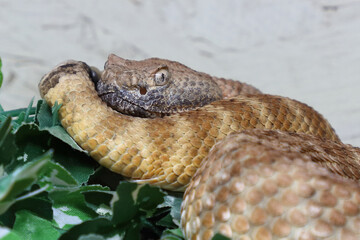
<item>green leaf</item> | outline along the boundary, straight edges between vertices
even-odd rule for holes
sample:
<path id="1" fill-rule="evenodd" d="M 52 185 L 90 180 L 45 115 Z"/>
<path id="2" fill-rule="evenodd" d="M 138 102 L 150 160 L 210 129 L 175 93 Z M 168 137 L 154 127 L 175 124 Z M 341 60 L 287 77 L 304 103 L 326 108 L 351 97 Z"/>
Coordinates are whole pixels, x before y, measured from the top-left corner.
<path id="1" fill-rule="evenodd" d="M 29 198 L 19 201 L 18 201 L 11 206 L 4 214 L 0 215 L 0 222 L 4 225 L 10 227 L 12 227 L 14 223 L 15 219 L 15 213 L 18 211 L 22 210 L 26 210 L 30 211 L 38 216 L 48 220 L 51 221 L 53 217 L 52 203 L 47 199 L 45 199 L 37 197 L 31 197 L 33 198 Z"/>
<path id="2" fill-rule="evenodd" d="M 173 195 L 168 195 L 164 197 L 164 203 L 163 203 L 158 207 L 169 207 L 171 208 L 170 213 L 171 218 L 173 222 L 176 226 L 180 227 L 181 210 L 182 196 L 182 192 L 181 194 L 177 193 L 173 193 Z M 165 226 L 162 224 L 165 224 L 168 226 L 167 224 L 171 224 L 168 222 L 169 218 L 165 216 L 165 218 L 161 220 L 158 224 Z"/>
<path id="3" fill-rule="evenodd" d="M 33 97 L 28 106 L 25 110 L 24 108 L 25 111 L 20 112 L 17 117 L 18 118 L 14 121 L 16 124 L 16 126 L 21 126 L 21 124 L 26 123 L 28 123 L 30 119 L 30 115 L 35 113 L 35 108 L 32 107 L 34 99 L 34 97 Z"/>
<path id="4" fill-rule="evenodd" d="M 112 201 L 112 205 L 114 214 L 112 219 L 112 223 L 117 224 L 124 224 L 128 222 L 132 219 L 134 218 L 138 211 L 138 206 L 136 206 L 136 204 L 135 200 L 132 195 L 135 190 L 139 187 L 136 183 L 122 182 L 121 182 L 118 187 Z"/>
<path id="5" fill-rule="evenodd" d="M 113 210 L 114 214 L 112 219 L 112 223 L 120 225 L 128 222 L 136 216 L 141 215 L 148 217 L 155 211 L 157 206 L 164 201 L 165 192 L 164 194 L 161 189 L 147 185 L 139 185 L 135 183 L 127 182 L 121 182 L 118 187 L 112 201 Z M 126 208 L 123 207 L 126 206 Z"/>
<path id="6" fill-rule="evenodd" d="M 161 240 L 184 240 L 183 233 L 182 235 L 182 230 L 179 228 L 175 229 L 169 229 L 164 231 L 161 237 Z"/>
<path id="7" fill-rule="evenodd" d="M 54 219 L 57 223 L 61 229 L 62 228 L 68 229 L 74 225 L 79 224 L 84 221 L 92 219 L 99 215 L 91 208 L 87 204 L 84 197 L 83 192 L 94 191 L 105 191 L 108 189 L 99 185 L 91 185 L 89 186 L 74 187 L 58 188 L 54 188 L 49 194 L 49 199 L 53 202 L 54 214 Z"/>
<path id="8" fill-rule="evenodd" d="M 87 152 L 80 148 L 77 144 L 70 136 L 61 125 L 57 124 L 58 120 L 57 119 L 57 113 L 60 106 L 55 104 L 53 108 L 51 110 L 50 108 L 45 101 L 42 101 L 42 102 L 39 108 L 39 111 L 36 117 L 37 117 L 37 121 L 39 122 L 39 129 L 48 131 L 50 134 L 64 142 L 69 145 L 76 150 L 83 152 Z"/>
<path id="9" fill-rule="evenodd" d="M 135 183 L 125 182 L 121 182 L 118 187 L 112 201 L 114 212 L 112 222 L 116 224 L 122 224 L 127 222 L 133 218 L 137 214 L 142 214 L 146 216 L 152 216 L 148 213 L 153 213 L 156 209 L 157 206 L 161 204 L 164 200 L 165 193 L 161 189 L 157 187 L 153 187 L 149 185 L 138 185 Z M 123 206 L 127 206 L 127 209 L 124 209 Z"/>
<path id="10" fill-rule="evenodd" d="M 87 182 L 90 177 L 94 172 L 94 168 L 99 165 L 95 160 L 91 158 L 87 155 L 82 152 L 74 151 L 69 145 L 61 144 L 59 140 L 54 141 L 52 145 L 55 149 L 54 160 L 59 163 L 69 171 L 72 176 L 79 184 L 83 184 Z M 55 147 L 55 143 L 59 145 L 56 149 Z"/>
<path id="11" fill-rule="evenodd" d="M 6 137 L 7 136 L 10 131 L 11 133 L 11 117 L 7 117 L 5 121 L 1 123 L 0 128 L 0 146 L 2 146 L 4 144 Z"/>
<path id="12" fill-rule="evenodd" d="M 34 114 L 35 108 L 32 107 L 34 101 L 34 97 L 33 97 L 30 102 L 27 108 L 25 113 L 25 117 L 23 122 L 28 123 L 30 118 L 30 115 L 33 114 Z"/>
<path id="13" fill-rule="evenodd" d="M 30 123 L 32 124 L 25 124 L 20 127 L 16 133 L 16 142 L 19 148 L 17 158 L 18 160 L 10 167 L 14 168 L 19 165 L 22 165 L 26 162 L 41 154 L 50 148 L 54 149 L 53 159 L 64 167 L 79 184 L 85 183 L 94 172 L 94 167 L 99 165 L 95 161 L 85 154 L 75 150 L 70 146 L 59 139 L 54 137 L 46 130 L 40 130 L 36 124 Z"/>
<path id="14" fill-rule="evenodd" d="M 140 239 L 140 232 L 144 227 L 151 232 L 146 234 L 159 235 L 158 230 L 145 218 L 151 217 L 156 210 L 157 206 L 162 203 L 165 195 L 160 188 L 147 185 L 137 185 L 136 183 L 126 182 L 121 182 L 118 187 L 111 202 L 113 209 L 112 223 L 120 227 L 125 227 L 126 231 L 124 239 Z"/>
<path id="15" fill-rule="evenodd" d="M 0 179 L 0 214 L 4 213 L 9 207 L 17 201 L 32 196 L 31 193 L 18 198 L 19 193 L 20 194 L 30 186 L 37 180 L 39 174 L 43 170 L 47 163 L 51 158 L 51 152 L 48 152 L 36 160 L 17 169 L 13 172 L 6 176 Z"/>
<path id="16" fill-rule="evenodd" d="M 100 165 L 90 177 L 88 181 L 89 184 L 99 184 L 110 187 L 110 189 L 115 191 L 118 186 L 120 182 L 125 181 L 125 178 L 119 174 L 115 173 L 104 167 L 101 166 Z"/>
<path id="17" fill-rule="evenodd" d="M 64 142 L 69 145 L 74 149 L 81 152 L 88 153 L 77 145 L 77 144 L 70 136 L 65 130 L 62 126 L 53 126 L 51 127 L 40 127 L 40 130 L 45 130 L 49 132 L 50 134 Z"/>
<path id="18" fill-rule="evenodd" d="M 27 108 L 23 108 L 7 111 L 3 111 L 2 107 L 0 113 L 0 121 L 4 121 L 8 117 L 12 117 L 12 127 L 13 125 L 12 131 L 15 132 L 22 124 L 31 122 L 35 121 L 33 116 L 36 110 L 36 109 L 32 107 L 34 98 L 30 101 L 30 102 Z"/>
<path id="19" fill-rule="evenodd" d="M 17 119 L 13 122 L 16 124 L 14 124 L 16 127 L 17 129 L 21 124 L 22 123 L 23 123 L 25 119 L 25 112 L 21 112 L 17 117 Z"/>
<path id="20" fill-rule="evenodd" d="M 82 235 L 77 239 L 80 240 L 101 240 L 112 239 L 110 238 L 106 238 L 101 235 L 91 233 L 91 234 Z"/>
<path id="21" fill-rule="evenodd" d="M 147 184 L 145 185 L 140 185 L 140 188 L 137 196 L 136 201 L 138 204 L 140 209 L 146 210 L 148 214 L 152 215 L 157 206 L 164 202 L 164 198 L 166 194 L 160 189 L 161 188 L 151 186 Z"/>
<path id="22" fill-rule="evenodd" d="M 212 240 L 230 240 L 230 238 L 226 237 L 219 233 L 217 233 L 213 236 Z"/>
<path id="23" fill-rule="evenodd" d="M 121 234 L 121 229 L 116 229 L 111 222 L 111 221 L 106 218 L 96 218 L 84 222 L 73 227 L 66 232 L 67 233 L 62 234 L 59 240 L 77 239 L 82 235 L 87 235 L 92 233 L 94 234 L 98 234 L 106 238 L 108 237 L 112 237 L 117 235 L 121 237 L 120 232 Z"/>
<path id="24" fill-rule="evenodd" d="M 41 186 L 50 185 L 53 187 L 58 187 L 77 186 L 78 182 L 73 177 L 70 172 L 65 169 L 64 167 L 57 163 L 53 162 L 48 162 L 44 171 L 45 172 L 41 179 L 40 183 Z"/>
<path id="25" fill-rule="evenodd" d="M 12 230 L 5 227 L 0 226 L 0 239 L 3 240 L 22 240 L 22 238 L 17 234 L 13 231 L 10 231 Z"/>
<path id="26" fill-rule="evenodd" d="M 38 124 L 39 128 L 50 127 L 52 126 L 52 115 L 50 107 L 48 105 L 45 100 L 41 99 L 42 100 L 39 100 L 37 104 L 35 117 Z"/>
<path id="27" fill-rule="evenodd" d="M 60 122 L 58 116 L 58 111 L 61 107 L 61 104 L 58 104 L 57 100 L 54 105 L 51 109 L 52 117 L 52 126 L 59 125 L 60 125 Z"/>
<path id="28" fill-rule="evenodd" d="M 160 220 L 156 222 L 156 225 L 161 226 L 168 228 L 175 228 L 177 227 L 176 223 L 175 225 L 173 219 L 170 214 L 170 213 L 168 214 L 164 217 L 160 219 Z"/>
<path id="29" fill-rule="evenodd" d="M 126 240 L 140 240 L 140 231 L 143 225 L 143 222 L 137 222 L 131 221 L 126 228 L 126 230 L 125 235 L 123 239 Z"/>
<path id="30" fill-rule="evenodd" d="M 13 230 L 23 239 L 32 240 L 45 239 L 50 240 L 55 239 L 59 239 L 60 233 L 53 225 L 50 221 L 44 219 L 37 216 L 26 210 L 21 210 L 16 213 L 16 219 Z"/>
<path id="31" fill-rule="evenodd" d="M 32 100 L 29 105 L 30 105 L 30 108 L 29 106 L 26 108 L 22 108 L 6 111 L 4 111 L 2 107 L 0 110 L 0 114 L 5 115 L 3 116 L 18 117 L 21 113 L 25 113 L 28 112 L 28 115 L 34 115 L 36 110 L 36 108 L 32 107 L 31 108 L 32 104 Z"/>
<path id="32" fill-rule="evenodd" d="M 87 206 L 89 207 L 101 216 L 110 215 L 112 215 L 112 210 L 110 206 L 110 202 L 113 197 L 114 193 L 111 191 L 107 191 L 96 190 L 92 191 L 83 191 L 82 194 L 84 195 Z"/>
<path id="33" fill-rule="evenodd" d="M 8 164 L 12 163 L 15 159 L 16 154 L 18 149 L 15 143 L 15 136 L 12 132 L 11 121 L 11 117 L 7 117 L 5 121 L 1 123 L 0 128 L 0 166 L 7 167 Z M 1 173 L 0 176 L 2 175 Z"/>
<path id="34" fill-rule="evenodd" d="M 45 131 L 44 133 L 40 132 L 35 124 L 24 124 L 20 127 L 19 127 L 15 133 L 15 140 L 18 150 L 16 155 L 16 159 L 10 167 L 9 165 L 7 171 L 11 171 L 16 168 L 20 167 L 36 158 L 40 155 L 44 154 L 49 148 L 49 136 Z"/>

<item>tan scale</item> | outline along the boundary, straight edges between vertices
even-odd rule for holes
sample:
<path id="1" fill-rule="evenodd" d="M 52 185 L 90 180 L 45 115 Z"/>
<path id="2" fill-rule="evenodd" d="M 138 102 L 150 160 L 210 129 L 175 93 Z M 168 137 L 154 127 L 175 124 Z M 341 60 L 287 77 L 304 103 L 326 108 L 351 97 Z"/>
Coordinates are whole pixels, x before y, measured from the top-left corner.
<path id="1" fill-rule="evenodd" d="M 360 216 L 359 212 L 360 196 L 360 189 L 358 184 L 351 180 L 341 178 L 312 161 L 322 155 L 327 155 L 323 160 L 338 158 L 337 151 L 343 151 L 342 154 L 349 154 L 350 158 L 359 158 L 360 149 L 354 148 L 330 141 L 322 141 L 310 136 L 302 134 L 293 136 L 277 131 L 254 130 L 230 135 L 214 147 L 186 190 L 181 215 L 183 229 L 188 239 L 211 239 L 214 233 L 219 232 L 233 239 L 360 239 Z M 314 152 L 313 146 L 318 146 L 320 150 Z M 310 152 L 304 152 L 309 148 Z"/>
<path id="2" fill-rule="evenodd" d="M 83 62 L 69 61 L 56 68 L 42 79 L 39 85 L 41 95 L 51 107 L 57 102 L 63 105 L 58 112 L 62 125 L 80 146 L 102 165 L 129 178 L 158 185 L 165 189 L 176 190 L 183 190 L 191 183 L 185 194 L 182 215 L 183 230 L 188 239 L 208 239 L 218 231 L 233 238 L 239 237 L 245 239 L 272 239 L 283 238 L 314 239 L 331 236 L 335 239 L 352 239 L 359 236 L 357 231 L 360 225 L 358 205 L 360 198 L 358 186 L 349 180 L 342 180 L 312 161 L 318 162 L 332 171 L 349 178 L 359 179 L 359 149 L 342 144 L 328 122 L 319 114 L 310 107 L 291 99 L 263 94 L 233 97 L 215 102 L 195 110 L 155 119 L 132 117 L 121 114 L 108 107 L 98 96 L 89 75 L 88 67 Z M 288 131 L 294 134 L 260 130 L 252 130 L 239 135 L 230 134 L 256 128 Z M 307 133 L 330 141 L 323 141 L 305 134 L 298 135 L 294 133 Z M 210 150 L 218 141 L 219 143 L 206 160 Z M 224 142 L 219 142 L 229 135 Z"/>

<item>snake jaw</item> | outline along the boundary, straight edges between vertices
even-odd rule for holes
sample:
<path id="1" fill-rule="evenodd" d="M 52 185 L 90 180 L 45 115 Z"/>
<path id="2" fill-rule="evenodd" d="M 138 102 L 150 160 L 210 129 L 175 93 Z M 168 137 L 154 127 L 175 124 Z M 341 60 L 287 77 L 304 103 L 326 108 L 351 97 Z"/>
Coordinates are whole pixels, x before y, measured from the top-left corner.
<path id="1" fill-rule="evenodd" d="M 170 114 L 194 110 L 212 101 L 210 100 L 206 100 L 201 104 L 194 106 L 194 101 L 191 101 L 186 98 L 181 98 L 181 94 L 172 94 L 173 98 L 166 100 L 160 92 L 165 92 L 160 89 L 155 88 L 155 89 L 146 90 L 146 94 L 141 94 L 141 87 L 133 89 L 125 88 L 120 89 L 116 86 L 112 85 L 102 86 L 100 81 L 97 86 L 99 97 L 113 109 L 121 113 L 137 117 L 152 118 L 162 117 L 170 115 Z M 171 104 L 176 100 L 177 100 L 177 104 Z"/>
<path id="2" fill-rule="evenodd" d="M 121 91 L 108 91 L 110 92 L 103 93 L 98 96 L 105 102 L 113 109 L 121 113 L 126 115 L 130 115 L 138 117 L 145 117 L 150 118 L 161 117 L 165 116 L 160 113 L 152 112 L 144 108 L 139 105 L 134 104 L 130 101 L 125 98 L 121 93 Z"/>

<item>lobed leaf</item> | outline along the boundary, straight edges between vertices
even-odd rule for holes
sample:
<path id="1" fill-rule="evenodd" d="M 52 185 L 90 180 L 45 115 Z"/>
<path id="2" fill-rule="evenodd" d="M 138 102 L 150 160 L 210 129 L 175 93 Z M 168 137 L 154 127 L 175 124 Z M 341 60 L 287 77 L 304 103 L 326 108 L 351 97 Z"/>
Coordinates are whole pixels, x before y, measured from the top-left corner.
<path id="1" fill-rule="evenodd" d="M 48 152 L 36 160 L 17 169 L 11 173 L 7 176 L 0 178 L 0 214 L 2 214 L 13 204 L 21 198 L 17 196 L 23 192 L 37 180 L 38 176 L 45 166 L 48 161 L 51 157 L 51 152 Z"/>
<path id="2" fill-rule="evenodd" d="M 16 220 L 13 229 L 16 233 L 18 235 L 23 239 L 32 240 L 45 239 L 50 240 L 54 239 L 58 239 L 61 233 L 50 221 L 44 219 L 37 216 L 26 210 L 21 210 L 16 213 Z"/>
<path id="3" fill-rule="evenodd" d="M 22 238 L 20 236 L 10 229 L 5 227 L 0 226 L 0 238 L 3 240 L 22 240 Z"/>
<path id="4" fill-rule="evenodd" d="M 0 112 L 0 122 L 6 121 L 5 120 L 9 117 L 11 117 L 12 121 L 12 131 L 15 132 L 22 124 L 32 122 L 34 121 L 34 115 L 36 110 L 33 106 L 32 108 L 34 98 L 32 98 L 27 108 L 22 108 L 8 111 L 4 111 L 1 107 Z"/>
<path id="5" fill-rule="evenodd" d="M 58 163 L 49 161 L 45 167 L 43 171 L 44 173 L 40 181 L 39 182 L 40 186 L 46 186 L 44 185 L 51 186 L 51 187 L 52 188 L 48 187 L 49 190 L 53 188 L 54 187 L 62 187 L 75 186 L 79 185 L 75 178 L 71 175 L 71 173 Z"/>
<path id="6" fill-rule="evenodd" d="M 53 135 L 46 130 L 40 130 L 37 124 L 31 123 L 29 124 L 23 124 L 16 133 L 16 140 L 19 150 L 17 156 L 18 161 L 13 164 L 12 168 L 22 164 L 42 154 L 48 149 L 54 149 L 53 159 L 64 167 L 79 184 L 85 183 L 94 172 L 94 167 L 99 165 L 87 155 L 74 149 L 63 141 Z"/>
<path id="7" fill-rule="evenodd" d="M 75 225 L 94 218 L 99 215 L 86 203 L 83 193 L 93 191 L 107 191 L 108 188 L 98 185 L 89 185 L 91 186 L 58 187 L 53 189 L 49 194 L 49 199 L 53 202 L 54 214 L 54 219 L 61 228 L 67 229 Z"/>
<path id="8" fill-rule="evenodd" d="M 37 196 L 21 200 L 19 200 L 12 205 L 6 212 L 1 215 L 0 214 L 0 219 L 1 225 L 9 227 L 13 227 L 13 225 L 15 221 L 15 215 L 18 211 L 23 210 L 27 210 L 40 217 L 50 221 L 53 219 L 53 215 L 52 204 L 47 198 L 42 198 L 41 196 L 37 195 Z"/>
<path id="9" fill-rule="evenodd" d="M 212 240 L 230 240 L 230 238 L 226 237 L 223 235 L 219 233 L 217 233 L 213 236 Z"/>
<path id="10" fill-rule="evenodd" d="M 171 229 L 165 230 L 161 237 L 161 240 L 183 240 L 184 238 L 182 232 L 180 228 L 176 228 L 178 229 Z"/>
<path id="11" fill-rule="evenodd" d="M 123 182 L 119 184 L 119 185 L 113 198 L 111 203 L 113 210 L 114 215 L 113 216 L 111 220 L 113 224 L 124 224 L 128 222 L 135 217 L 138 212 L 138 206 L 136 206 L 136 201 L 132 195 L 137 189 L 138 185 L 134 183 L 129 183 Z M 126 208 L 123 207 L 126 206 Z"/>
<path id="12" fill-rule="evenodd" d="M 167 207 L 171 208 L 169 215 L 170 216 L 165 216 L 165 217 L 157 223 L 160 225 L 169 227 L 172 226 L 176 225 L 174 226 L 180 227 L 181 209 L 182 198 L 182 194 L 175 193 L 172 195 L 168 195 L 164 197 L 164 203 L 159 206 L 160 207 Z M 170 219 L 173 222 L 169 222 Z"/>
<path id="13" fill-rule="evenodd" d="M 73 227 L 63 234 L 61 236 L 58 240 L 79 239 L 82 235 L 87 236 L 90 234 L 100 235 L 106 238 L 108 237 L 112 237 L 118 235 L 122 235 L 120 229 L 114 229 L 113 225 L 109 219 L 100 217 L 101 218 L 96 218 L 86 221 L 83 222 Z"/>
<path id="14" fill-rule="evenodd" d="M 12 132 L 11 119 L 11 117 L 7 117 L 6 120 L 1 123 L 0 128 L 0 166 L 4 168 L 5 166 L 6 168 L 8 164 L 12 163 L 15 159 L 16 154 L 18 149 L 15 143 L 15 136 Z"/>
<path id="15" fill-rule="evenodd" d="M 36 118 L 39 124 L 39 129 L 48 131 L 50 134 L 59 139 L 65 143 L 69 145 L 76 150 L 82 152 L 87 152 L 80 148 L 76 143 L 59 123 L 58 121 L 58 117 L 57 113 L 59 108 L 60 108 L 60 105 L 55 104 L 53 108 L 51 110 L 50 108 L 44 100 L 40 104 L 38 113 L 37 114 Z"/>
<path id="16" fill-rule="evenodd" d="M 98 215 L 103 216 L 107 216 L 112 215 L 112 210 L 110 206 L 111 199 L 113 198 L 114 194 L 114 192 L 110 191 L 106 191 L 98 189 L 99 190 L 95 190 L 83 191 L 82 193 L 84 196 L 86 203 L 86 205 L 97 213 Z"/>

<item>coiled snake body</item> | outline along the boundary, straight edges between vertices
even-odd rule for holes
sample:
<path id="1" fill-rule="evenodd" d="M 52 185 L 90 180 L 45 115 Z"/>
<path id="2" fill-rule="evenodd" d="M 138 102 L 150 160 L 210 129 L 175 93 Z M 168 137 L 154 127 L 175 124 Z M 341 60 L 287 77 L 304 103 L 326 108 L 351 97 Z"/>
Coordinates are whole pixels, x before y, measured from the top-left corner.
<path id="1" fill-rule="evenodd" d="M 318 113 L 304 104 L 287 98 L 262 94 L 251 86 L 234 81 L 216 78 L 194 71 L 179 63 L 158 59 L 131 61 L 110 55 L 100 81 L 84 62 L 68 61 L 60 65 L 43 77 L 39 85 L 41 95 L 51 107 L 57 102 L 62 105 L 59 111 L 60 122 L 78 144 L 102 165 L 113 171 L 140 182 L 155 184 L 167 189 L 183 191 L 186 187 L 180 221 L 187 239 L 209 239 L 217 232 L 236 239 L 358 239 L 360 235 L 360 189 L 357 182 L 360 176 L 360 149 L 342 144 L 328 122 Z"/>

